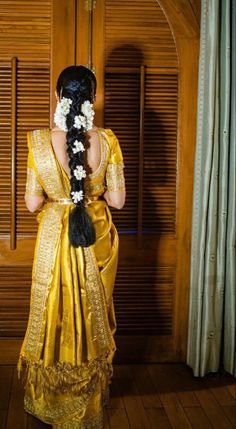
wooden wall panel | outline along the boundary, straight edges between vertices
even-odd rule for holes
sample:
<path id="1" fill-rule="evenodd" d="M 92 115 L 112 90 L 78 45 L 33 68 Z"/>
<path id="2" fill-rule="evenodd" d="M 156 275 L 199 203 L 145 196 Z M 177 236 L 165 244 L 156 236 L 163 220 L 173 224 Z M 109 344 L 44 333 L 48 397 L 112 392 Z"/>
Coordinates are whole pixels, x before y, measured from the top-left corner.
<path id="1" fill-rule="evenodd" d="M 167 20 L 159 4 L 154 0 L 142 1 L 144 0 L 106 0 L 105 5 L 105 60 L 106 66 L 112 66 L 131 65 L 136 66 L 139 64 L 145 64 L 150 66 L 165 67 L 177 67 L 177 55 L 174 40 Z"/>
<path id="2" fill-rule="evenodd" d="M 19 61 L 31 61 L 42 62 L 49 65 L 50 61 L 51 19 L 51 0 L 36 0 L 32 1 L 28 0 L 0 0 L 0 25 L 1 29 L 0 38 L 0 60 L 9 59 L 12 57 L 16 56 Z"/>

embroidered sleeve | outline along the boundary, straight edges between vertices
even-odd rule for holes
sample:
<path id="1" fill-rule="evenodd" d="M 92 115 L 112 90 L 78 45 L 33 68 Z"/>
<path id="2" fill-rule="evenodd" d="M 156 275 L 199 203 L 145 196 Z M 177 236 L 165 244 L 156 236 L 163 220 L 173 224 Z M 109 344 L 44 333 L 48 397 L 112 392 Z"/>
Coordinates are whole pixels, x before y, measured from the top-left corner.
<path id="1" fill-rule="evenodd" d="M 27 167 L 27 175 L 25 189 L 25 195 L 30 196 L 44 196 L 44 191 L 38 179 L 34 168 L 33 161 L 33 157 L 32 152 L 30 148 L 29 141 L 29 134 L 27 134 L 28 147 L 29 151 L 28 150 Z"/>
<path id="2" fill-rule="evenodd" d="M 125 190 L 124 164 L 122 151 L 118 140 L 114 133 L 110 131 L 112 134 L 110 154 L 107 167 L 106 174 L 106 185 L 108 191 L 118 191 Z"/>

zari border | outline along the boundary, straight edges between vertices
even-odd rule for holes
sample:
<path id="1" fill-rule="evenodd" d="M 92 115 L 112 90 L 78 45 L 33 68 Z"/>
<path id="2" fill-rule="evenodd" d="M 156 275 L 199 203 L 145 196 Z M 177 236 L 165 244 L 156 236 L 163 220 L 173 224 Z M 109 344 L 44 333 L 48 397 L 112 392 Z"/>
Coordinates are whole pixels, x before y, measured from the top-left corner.
<path id="1" fill-rule="evenodd" d="M 107 313 L 106 301 L 104 296 L 103 287 L 98 267 L 96 258 L 93 247 L 90 246 L 86 248 L 83 248 L 85 260 L 86 274 L 86 282 L 85 284 L 86 290 L 91 307 L 94 320 L 94 326 L 98 345 L 101 349 L 114 349 L 115 343 L 113 336 L 110 329 Z"/>
<path id="2" fill-rule="evenodd" d="M 126 188 L 125 184 L 124 169 L 124 165 L 123 161 L 116 164 L 108 164 L 106 174 L 107 191 L 118 191 L 125 190 Z"/>
<path id="3" fill-rule="evenodd" d="M 104 411 L 102 410 L 97 414 L 86 419 L 84 419 L 79 423 L 78 424 L 78 420 L 71 420 L 71 421 L 60 424 L 53 425 L 53 429 L 102 429 L 104 426 Z"/>
<path id="4" fill-rule="evenodd" d="M 58 424 L 58 427 L 64 428 L 63 424 L 70 422 L 82 422 L 85 411 L 93 395 L 96 394 L 96 389 L 101 389 L 101 408 L 107 407 L 109 399 L 109 387 L 113 373 L 113 368 L 112 364 L 108 362 L 108 354 L 107 352 L 95 359 L 83 362 L 80 366 L 74 366 L 65 362 L 57 362 L 53 365 L 45 368 L 41 360 L 39 364 L 28 365 L 26 376 L 27 380 L 26 385 L 26 392 L 24 398 L 24 410 L 48 424 Z M 32 386 L 35 390 L 32 394 Z"/>
<path id="5" fill-rule="evenodd" d="M 50 136 L 50 129 L 46 128 L 47 129 L 41 129 L 35 130 L 28 132 L 28 136 L 30 145 L 32 150 L 34 162 L 44 188 L 46 192 L 50 197 L 55 198 L 59 195 L 64 196 L 64 190 L 61 183 L 60 176 L 55 159 L 52 149 L 51 145 Z"/>
<path id="6" fill-rule="evenodd" d="M 32 274 L 32 281 L 29 319 L 25 336 L 21 350 L 19 361 L 17 366 L 19 375 L 21 368 L 22 358 L 26 357 L 29 360 L 33 362 L 39 360 L 43 342 L 44 333 L 43 328 L 45 323 L 44 318 L 45 306 L 52 277 L 54 260 L 55 260 L 62 223 L 62 216 L 64 212 L 64 206 L 60 205 L 54 205 L 47 208 L 40 224 L 37 236 Z"/>
<path id="7" fill-rule="evenodd" d="M 41 185 L 37 179 L 37 177 L 33 167 L 27 167 L 27 178 L 25 188 L 25 195 L 32 195 L 43 196 L 44 193 Z"/>

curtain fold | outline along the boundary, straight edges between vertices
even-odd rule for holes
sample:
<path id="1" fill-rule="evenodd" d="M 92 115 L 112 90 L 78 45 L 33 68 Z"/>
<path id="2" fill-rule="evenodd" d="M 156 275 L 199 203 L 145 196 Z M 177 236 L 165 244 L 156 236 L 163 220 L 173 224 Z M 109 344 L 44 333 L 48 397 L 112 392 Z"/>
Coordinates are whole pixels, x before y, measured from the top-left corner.
<path id="1" fill-rule="evenodd" d="M 190 294 L 189 324 L 187 362 L 193 369 L 195 376 L 204 376 L 207 372 L 217 372 L 222 365 L 232 374 L 236 375 L 235 354 L 235 314 L 236 310 L 235 295 L 236 276 L 235 271 L 236 256 L 235 247 L 235 222 L 236 218 L 235 205 L 236 182 L 235 177 L 236 160 L 235 151 L 236 140 L 235 131 L 235 101 L 236 97 L 235 84 L 235 37 L 236 15 L 235 10 L 236 0 L 202 0 L 198 92 L 197 133 L 194 180 L 191 261 Z"/>

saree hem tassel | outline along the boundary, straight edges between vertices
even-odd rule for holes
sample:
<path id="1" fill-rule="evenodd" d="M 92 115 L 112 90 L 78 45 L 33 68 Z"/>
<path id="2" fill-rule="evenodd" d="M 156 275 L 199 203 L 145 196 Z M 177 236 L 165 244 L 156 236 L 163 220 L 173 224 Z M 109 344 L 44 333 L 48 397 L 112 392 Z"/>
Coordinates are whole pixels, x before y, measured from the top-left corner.
<path id="1" fill-rule="evenodd" d="M 109 363 L 108 358 L 108 352 L 107 352 L 97 358 L 89 360 L 78 366 L 67 362 L 55 362 L 55 364 L 50 366 L 44 366 L 42 360 L 36 363 L 32 363 L 20 355 L 17 368 L 18 372 L 18 379 L 22 370 L 23 374 L 23 379 L 26 385 L 40 381 L 40 388 L 44 393 L 49 391 L 58 392 L 64 392 L 79 393 L 89 377 L 90 379 L 94 373 L 100 372 L 104 372 L 108 375 L 109 383 L 113 375 L 113 368 L 112 363 Z"/>
<path id="2" fill-rule="evenodd" d="M 103 407 L 108 406 L 109 396 L 109 387 L 113 373 L 113 367 L 108 358 L 109 351 L 96 358 L 85 362 L 78 366 L 65 362 L 57 362 L 53 365 L 44 367 L 42 360 L 37 363 L 32 363 L 21 356 L 18 362 L 18 369 L 23 370 L 26 390 L 24 401 L 24 410 L 46 423 L 55 425 L 55 429 L 84 428 L 102 428 Z M 89 416 L 86 416 L 86 411 L 89 403 L 94 403 L 94 413 L 91 412 Z M 29 396 L 27 392 L 31 392 Z"/>

